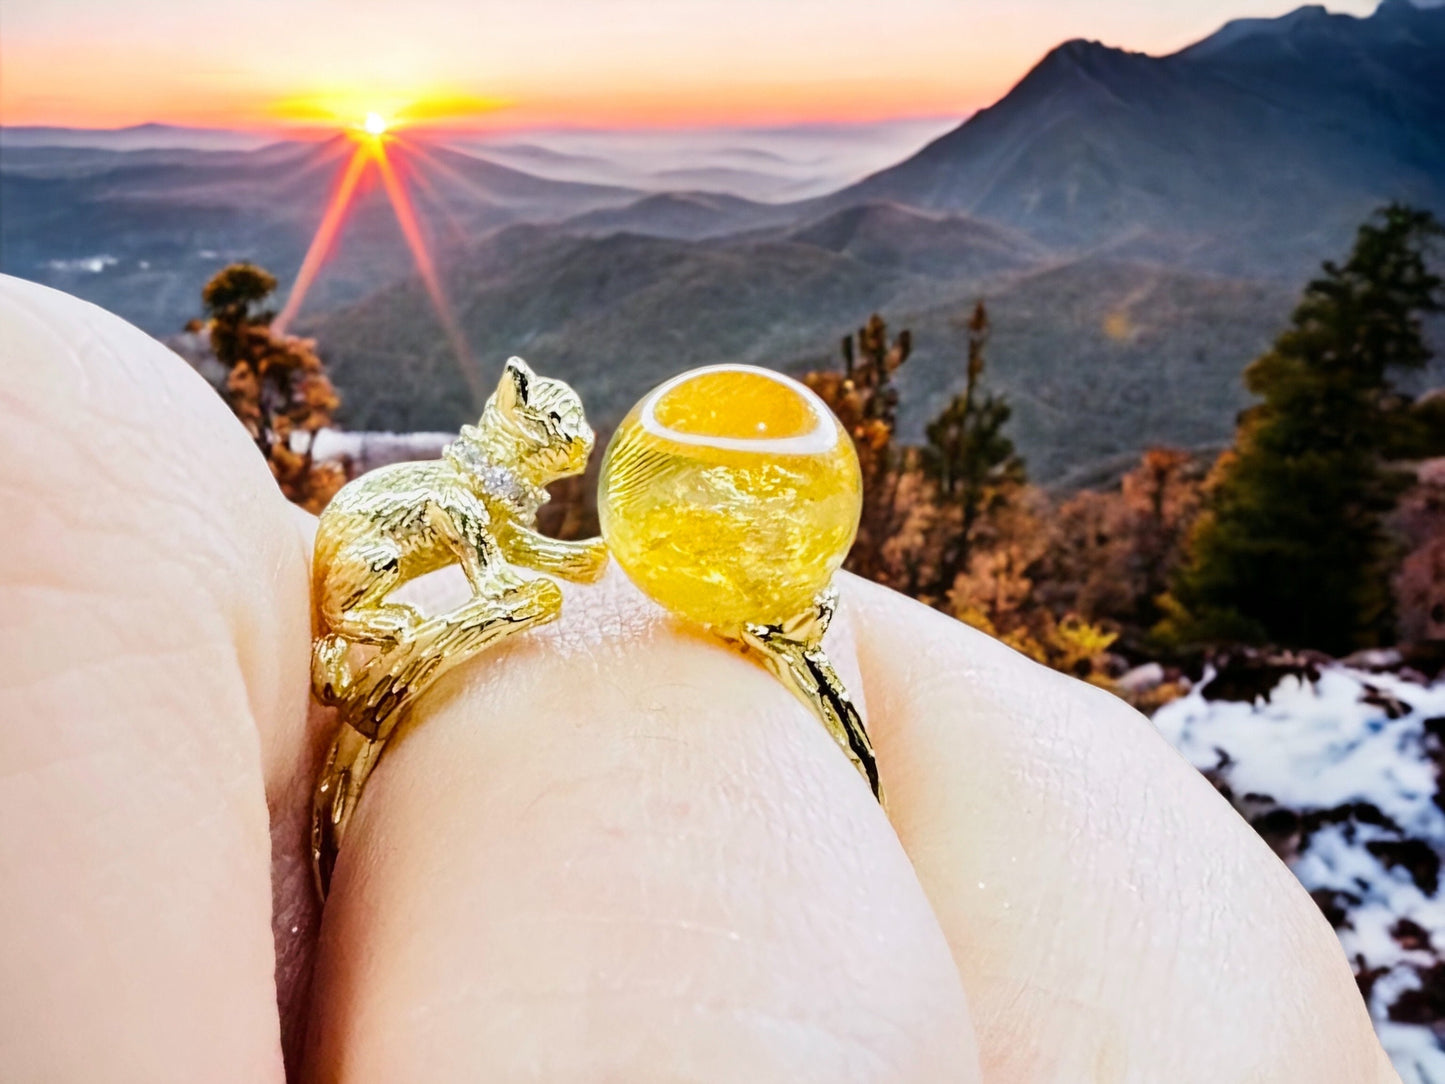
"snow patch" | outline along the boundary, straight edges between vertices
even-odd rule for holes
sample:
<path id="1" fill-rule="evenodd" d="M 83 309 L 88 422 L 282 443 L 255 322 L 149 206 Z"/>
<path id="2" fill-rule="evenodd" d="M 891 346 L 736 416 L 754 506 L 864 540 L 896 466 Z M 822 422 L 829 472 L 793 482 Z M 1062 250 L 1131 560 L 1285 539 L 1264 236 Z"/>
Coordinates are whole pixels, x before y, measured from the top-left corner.
<path id="1" fill-rule="evenodd" d="M 1330 917 L 1360 983 L 1381 1039 L 1406 1084 L 1445 1084 L 1445 1028 L 1432 1018 L 1423 984 L 1445 980 L 1445 902 L 1440 893 L 1440 871 L 1445 852 L 1445 813 L 1437 802 L 1445 720 L 1445 682 L 1428 685 L 1400 674 L 1372 673 L 1337 664 L 1321 666 L 1317 681 L 1295 676 L 1283 677 L 1267 698 L 1251 703 L 1209 700 L 1211 673 L 1191 694 L 1160 709 L 1154 720 L 1161 733 L 1259 828 Z"/>
<path id="2" fill-rule="evenodd" d="M 45 265 L 49 270 L 65 273 L 83 272 L 82 273 L 98 274 L 115 265 L 119 262 L 118 258 L 107 254 L 101 254 L 73 259 L 58 259 L 48 261 Z"/>

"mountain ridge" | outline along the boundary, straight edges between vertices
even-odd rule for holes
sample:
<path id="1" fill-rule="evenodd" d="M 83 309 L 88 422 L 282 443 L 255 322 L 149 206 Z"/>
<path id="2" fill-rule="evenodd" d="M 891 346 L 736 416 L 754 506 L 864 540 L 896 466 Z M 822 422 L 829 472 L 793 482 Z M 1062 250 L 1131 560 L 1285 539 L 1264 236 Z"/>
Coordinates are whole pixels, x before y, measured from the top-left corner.
<path id="1" fill-rule="evenodd" d="M 1248 401 L 1238 377 L 1242 361 L 1262 350 L 1288 312 L 1292 293 L 1284 287 L 1104 258 L 1000 260 L 986 243 L 971 274 L 940 278 L 901 263 L 885 250 L 858 247 L 833 215 L 796 230 L 692 242 L 622 233 L 580 237 L 558 226 L 524 225 L 504 229 L 442 267 L 443 281 L 468 340 L 478 347 L 484 384 L 505 356 L 516 352 L 579 389 L 595 423 L 605 429 L 650 387 L 680 369 L 724 361 L 764 364 L 796 374 L 836 365 L 834 343 L 874 310 L 914 332 L 915 356 L 900 376 L 903 437 L 914 441 L 961 384 L 967 355 L 967 321 L 977 297 L 986 296 L 994 323 L 989 380 L 1015 403 L 1014 435 L 1036 479 L 1046 483 L 1097 473 L 1154 443 L 1219 444 L 1226 440 L 1234 415 Z M 344 401 L 342 422 L 355 428 L 448 429 L 470 420 L 475 408 L 423 290 L 412 282 L 386 288 L 361 302 L 305 321 L 296 329 L 318 339 Z M 984 240 L 1008 236 L 985 224 Z"/>
<path id="2" fill-rule="evenodd" d="M 1231 23 L 1203 41 L 1164 58 L 1129 52 L 1084 39 L 1067 41 L 1046 54 L 1004 98 L 900 163 L 828 197 L 829 207 L 876 199 L 981 217 L 1028 233 L 1044 243 L 1081 252 L 1140 233 L 1185 235 L 1180 251 L 1190 266 L 1297 278 L 1326 250 L 1337 248 L 1370 209 L 1393 197 L 1445 209 L 1445 29 L 1445 11 L 1396 3 L 1363 20 L 1305 8 L 1275 20 Z M 1267 224 L 1279 250 L 1251 259 L 1250 244 Z M 1218 249 L 1232 247 L 1244 254 L 1234 262 Z M 1212 238 L 1203 256 L 1187 253 Z"/>

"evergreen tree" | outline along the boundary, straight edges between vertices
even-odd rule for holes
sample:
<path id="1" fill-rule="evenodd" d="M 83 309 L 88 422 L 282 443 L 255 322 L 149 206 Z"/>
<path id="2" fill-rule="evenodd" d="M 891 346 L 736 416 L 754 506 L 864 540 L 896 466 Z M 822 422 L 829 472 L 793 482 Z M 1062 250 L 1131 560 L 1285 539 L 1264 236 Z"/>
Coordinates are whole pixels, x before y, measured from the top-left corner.
<path id="1" fill-rule="evenodd" d="M 1441 281 L 1427 266 L 1427 249 L 1442 227 L 1429 213 L 1392 204 L 1360 228 L 1351 256 L 1343 266 L 1327 261 L 1322 276 L 1309 284 L 1288 328 L 1269 351 L 1246 369 L 1246 385 L 1263 402 L 1242 414 L 1233 447 L 1216 466 L 1208 487 L 1207 507 L 1190 538 L 1189 557 L 1175 576 L 1160 634 L 1175 645 L 1233 642 L 1269 643 L 1341 653 L 1387 640 L 1391 630 L 1389 567 L 1394 554 L 1381 520 L 1399 495 L 1401 478 L 1385 464 L 1392 422 L 1409 402 L 1390 387 L 1390 373 L 1423 367 L 1430 355 L 1422 336 L 1421 314 L 1442 311 Z"/>
<path id="2" fill-rule="evenodd" d="M 985 304 L 980 300 L 966 326 L 969 334 L 968 361 L 965 390 L 927 427 L 923 466 L 938 487 L 940 502 L 956 507 L 961 515 L 957 529 L 945 543 L 940 570 L 943 590 L 950 589 L 953 579 L 967 567 L 980 526 L 986 517 L 1007 503 L 1026 481 L 1025 465 L 1004 431 L 1013 411 L 1004 398 L 984 390 L 982 384 L 990 325 Z"/>

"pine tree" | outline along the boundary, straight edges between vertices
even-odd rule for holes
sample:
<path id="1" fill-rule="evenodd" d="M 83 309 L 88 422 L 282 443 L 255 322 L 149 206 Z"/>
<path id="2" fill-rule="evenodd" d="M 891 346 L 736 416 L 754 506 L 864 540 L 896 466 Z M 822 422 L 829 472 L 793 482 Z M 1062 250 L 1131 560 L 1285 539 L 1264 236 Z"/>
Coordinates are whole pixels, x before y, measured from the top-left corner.
<path id="1" fill-rule="evenodd" d="M 968 359 L 965 390 L 927 427 L 923 466 L 938 487 L 940 502 L 956 507 L 960 514 L 958 527 L 945 542 L 940 563 L 943 592 L 951 588 L 953 579 L 967 567 L 983 519 L 1007 503 L 1027 480 L 1024 464 L 1004 430 L 1013 412 L 1005 398 L 984 390 L 985 351 L 991 329 L 985 305 L 980 300 L 966 326 L 969 334 Z"/>
<path id="2" fill-rule="evenodd" d="M 1220 459 L 1207 486 L 1207 505 L 1190 538 L 1189 557 L 1175 577 L 1159 634 L 1176 645 L 1234 642 L 1269 643 L 1341 653 L 1386 641 L 1391 633 L 1390 567 L 1394 554 L 1381 520 L 1400 494 L 1400 476 L 1385 463 L 1392 420 L 1408 402 L 1389 385 L 1392 372 L 1421 368 L 1431 357 L 1422 335 L 1421 314 L 1442 311 L 1441 280 L 1428 269 L 1427 250 L 1442 228 L 1430 214 L 1392 204 L 1362 226 L 1346 264 L 1325 263 L 1322 276 L 1309 284 L 1288 328 L 1244 373 L 1248 389 L 1263 400 L 1241 416 L 1233 448 Z"/>

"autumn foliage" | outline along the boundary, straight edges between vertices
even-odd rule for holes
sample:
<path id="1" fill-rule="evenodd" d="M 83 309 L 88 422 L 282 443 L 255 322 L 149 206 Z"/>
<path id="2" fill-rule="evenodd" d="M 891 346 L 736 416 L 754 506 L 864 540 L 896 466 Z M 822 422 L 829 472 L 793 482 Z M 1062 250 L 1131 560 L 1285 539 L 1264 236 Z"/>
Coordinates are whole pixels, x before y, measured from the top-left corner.
<path id="1" fill-rule="evenodd" d="M 898 513 L 910 503 L 896 492 L 903 477 L 901 451 L 894 442 L 899 396 L 892 376 L 906 363 L 912 351 L 911 336 L 906 330 L 890 343 L 885 322 L 876 314 L 855 334 L 842 339 L 840 371 L 826 370 L 810 373 L 804 381 L 829 405 L 853 439 L 858 454 L 863 483 L 864 501 L 857 542 L 849 559 L 849 569 L 878 582 L 891 582 L 883 551 L 902 528 Z"/>
<path id="2" fill-rule="evenodd" d="M 312 511 L 320 511 L 346 480 L 345 468 L 336 462 L 318 462 L 313 454 L 316 433 L 330 425 L 339 400 L 311 341 L 279 333 L 270 326 L 273 315 L 263 305 L 276 288 L 276 278 L 256 266 L 240 262 L 223 269 L 207 283 L 201 297 L 208 318 L 195 329 L 207 331 L 213 354 L 228 371 L 222 393 L 259 448 L 286 498 Z"/>
<path id="3" fill-rule="evenodd" d="M 929 427 L 926 445 L 903 445 L 897 438 L 898 393 L 893 378 L 911 354 L 911 337 L 906 330 L 890 341 L 885 322 L 877 315 L 843 343 L 841 369 L 810 372 L 804 380 L 834 410 L 855 439 L 865 480 L 865 506 L 858 539 L 846 565 L 850 570 L 915 597 L 1001 639 L 1040 662 L 1104 684 L 1122 661 L 1108 656 L 1117 634 L 1068 604 L 1065 592 L 1050 591 L 1045 580 L 1054 551 L 1052 506 L 1046 497 L 1028 484 L 1025 466 L 1005 432 L 1011 411 L 1006 401 L 985 386 L 989 318 L 981 303 L 962 320 L 970 335 L 964 389 Z"/>
<path id="4" fill-rule="evenodd" d="M 1393 371 L 1420 370 L 1429 358 L 1420 317 L 1445 310 L 1445 283 L 1428 268 L 1428 243 L 1443 233 L 1429 214 L 1391 205 L 1363 225 L 1347 263 L 1328 263 L 1306 290 L 1290 327 L 1244 375 L 1262 403 L 1243 414 L 1234 443 L 1215 458 L 1155 447 L 1112 489 L 1050 496 L 1031 486 L 1007 433 L 1008 402 L 988 389 L 985 378 L 989 317 L 981 303 L 959 321 L 969 334 L 962 391 L 927 428 L 926 443 L 912 447 L 898 441 L 896 375 L 911 357 L 912 337 L 904 330 L 892 342 L 880 316 L 844 341 L 841 366 L 805 378 L 853 433 L 868 486 L 863 525 L 847 567 L 985 630 L 1041 662 L 1102 684 L 1145 659 L 1195 665 L 1204 652 L 1240 643 L 1336 651 L 1400 642 L 1417 650 L 1445 642 L 1445 432 L 1445 399 L 1437 392 L 1413 398 L 1388 379 Z"/>

